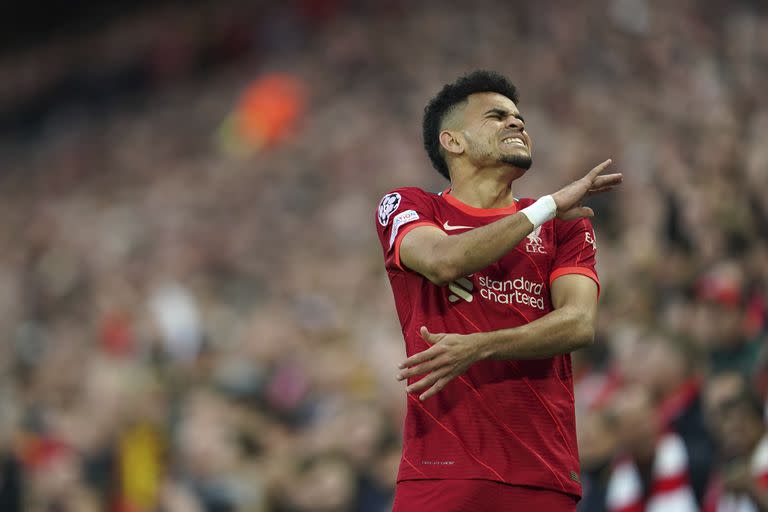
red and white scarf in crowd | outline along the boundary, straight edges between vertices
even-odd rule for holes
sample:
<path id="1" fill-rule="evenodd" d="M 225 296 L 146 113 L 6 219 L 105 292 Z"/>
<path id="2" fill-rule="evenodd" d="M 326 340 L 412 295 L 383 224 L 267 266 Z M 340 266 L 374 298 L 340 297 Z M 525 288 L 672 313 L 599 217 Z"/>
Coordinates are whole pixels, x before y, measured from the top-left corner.
<path id="1" fill-rule="evenodd" d="M 716 476 L 713 482 L 710 486 L 705 497 L 704 512 L 758 512 L 757 508 L 749 497 L 742 495 L 726 492 L 723 487 L 722 481 Z M 751 471 L 752 475 L 757 481 L 760 488 L 768 490 L 768 434 L 761 439 L 751 457 Z"/>
<path id="2" fill-rule="evenodd" d="M 612 512 L 698 512 L 698 507 L 689 482 L 688 455 L 684 443 L 678 435 L 672 432 L 663 434 L 657 443 L 652 472 L 652 481 L 648 495 L 643 495 L 643 486 L 640 474 L 635 462 L 628 458 L 620 460 L 613 468 L 607 487 L 607 511 Z"/>

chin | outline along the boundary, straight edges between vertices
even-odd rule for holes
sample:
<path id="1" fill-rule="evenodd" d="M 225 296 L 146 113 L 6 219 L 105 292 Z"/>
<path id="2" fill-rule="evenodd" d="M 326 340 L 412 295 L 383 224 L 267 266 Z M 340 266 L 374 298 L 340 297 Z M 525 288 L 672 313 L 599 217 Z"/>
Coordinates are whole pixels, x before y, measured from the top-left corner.
<path id="1" fill-rule="evenodd" d="M 501 162 L 515 167 L 527 171 L 532 165 L 532 159 L 530 155 L 524 154 L 515 154 L 511 155 L 503 155 L 500 159 Z"/>

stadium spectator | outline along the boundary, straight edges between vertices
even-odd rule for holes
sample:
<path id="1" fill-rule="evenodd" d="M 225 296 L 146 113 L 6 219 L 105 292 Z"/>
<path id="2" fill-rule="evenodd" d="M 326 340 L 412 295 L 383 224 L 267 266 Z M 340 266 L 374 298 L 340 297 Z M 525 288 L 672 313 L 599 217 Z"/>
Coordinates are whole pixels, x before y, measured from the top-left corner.
<path id="1" fill-rule="evenodd" d="M 672 431 L 678 434 L 685 444 L 689 460 L 689 477 L 698 502 L 701 503 L 712 463 L 713 453 L 712 441 L 705 425 L 700 395 L 702 376 L 699 358 L 689 345 L 680 339 L 667 336 L 659 332 L 644 341 L 645 347 L 642 382 L 658 403 L 657 410 L 660 417 L 660 425 L 662 429 Z"/>
<path id="2" fill-rule="evenodd" d="M 608 482 L 606 497 L 606 509 L 611 512 L 651 511 L 658 512 L 693 512 L 699 510 L 690 483 L 690 471 L 689 458 L 685 445 L 679 435 L 671 431 L 664 431 L 661 421 L 654 413 L 654 404 L 649 391 L 637 385 L 623 390 L 615 396 L 611 412 L 615 417 L 620 448 L 624 455 L 616 460 Z"/>
<path id="3" fill-rule="evenodd" d="M 730 511 L 739 512 L 768 510 L 768 433 L 764 424 L 762 404 L 752 392 L 747 381 L 739 373 L 724 373 L 714 377 L 708 384 L 705 396 L 708 422 L 712 429 L 718 448 L 718 464 L 707 493 L 704 512 L 721 512 Z"/>

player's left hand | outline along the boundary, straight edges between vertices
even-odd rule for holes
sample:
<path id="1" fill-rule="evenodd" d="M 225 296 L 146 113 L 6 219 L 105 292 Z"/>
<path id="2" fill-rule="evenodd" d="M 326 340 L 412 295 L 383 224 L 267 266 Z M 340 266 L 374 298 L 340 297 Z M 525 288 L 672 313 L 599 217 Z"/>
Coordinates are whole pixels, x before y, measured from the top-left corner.
<path id="1" fill-rule="evenodd" d="M 397 380 L 402 380 L 421 375 L 427 375 L 406 388 L 407 392 L 411 393 L 428 389 L 418 397 L 423 401 L 441 391 L 448 382 L 465 372 L 469 366 L 481 358 L 479 347 L 476 341 L 469 335 L 438 333 L 430 333 L 426 327 L 421 327 L 420 333 L 424 340 L 431 344 L 430 348 L 412 356 L 399 365 L 400 371 L 397 376 Z"/>

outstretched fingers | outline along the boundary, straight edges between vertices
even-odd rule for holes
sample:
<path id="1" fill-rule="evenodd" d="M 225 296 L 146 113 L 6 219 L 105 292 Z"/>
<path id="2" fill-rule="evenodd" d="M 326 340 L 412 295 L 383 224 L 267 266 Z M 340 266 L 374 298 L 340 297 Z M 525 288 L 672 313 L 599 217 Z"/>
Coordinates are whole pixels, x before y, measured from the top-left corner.
<path id="1" fill-rule="evenodd" d="M 594 188 L 589 190 L 586 194 L 586 196 L 590 196 L 607 192 L 612 190 L 617 187 L 613 186 L 604 186 L 606 187 Z"/>
<path id="2" fill-rule="evenodd" d="M 605 175 L 596 177 L 592 182 L 591 188 L 599 188 L 607 186 L 618 185 L 623 181 L 623 174 L 619 173 L 612 173 L 614 174 Z"/>
<path id="3" fill-rule="evenodd" d="M 406 392 L 411 393 L 422 391 L 434 385 L 440 380 L 448 375 L 452 370 L 448 367 L 444 367 L 433 372 L 416 382 L 410 385 L 406 388 Z"/>
<path id="4" fill-rule="evenodd" d="M 591 182 L 593 182 L 599 174 L 600 174 L 612 163 L 612 159 L 608 159 L 595 167 L 585 176 Z"/>
<path id="5" fill-rule="evenodd" d="M 448 382 L 449 382 L 455 377 L 451 376 L 447 376 L 440 379 L 429 389 L 425 392 L 420 395 L 419 400 L 423 401 L 433 396 L 442 390 Z"/>
<path id="6" fill-rule="evenodd" d="M 420 334 L 424 340 L 432 346 L 427 349 L 408 358 L 397 366 L 400 369 L 409 368 L 431 360 L 442 352 L 442 348 L 436 345 L 444 335 L 442 334 L 438 334 L 430 333 L 426 327 L 423 325 L 420 329 Z"/>
<path id="7" fill-rule="evenodd" d="M 430 360 L 437 356 L 439 352 L 439 348 L 433 345 L 433 346 L 408 358 L 399 365 L 399 368 L 402 369 L 409 368 L 420 364 Z"/>
<path id="8" fill-rule="evenodd" d="M 426 374 L 438 368 L 442 365 L 440 359 L 434 358 L 420 364 L 406 368 L 400 370 L 396 377 L 398 381 L 404 380 L 413 377 Z"/>

